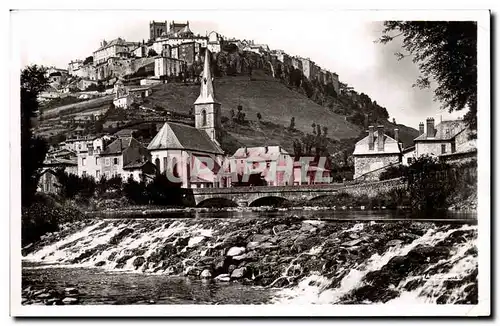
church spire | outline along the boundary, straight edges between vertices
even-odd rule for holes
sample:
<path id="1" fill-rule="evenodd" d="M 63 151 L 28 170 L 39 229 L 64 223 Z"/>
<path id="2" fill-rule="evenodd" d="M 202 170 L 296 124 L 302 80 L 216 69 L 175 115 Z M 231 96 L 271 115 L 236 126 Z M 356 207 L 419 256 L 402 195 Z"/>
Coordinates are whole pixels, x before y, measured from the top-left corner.
<path id="1" fill-rule="evenodd" d="M 210 62 L 209 51 L 207 48 L 205 51 L 205 57 L 203 74 L 201 82 L 200 94 L 194 104 L 211 103 L 216 103 L 214 91 L 212 78 L 210 68 Z"/>

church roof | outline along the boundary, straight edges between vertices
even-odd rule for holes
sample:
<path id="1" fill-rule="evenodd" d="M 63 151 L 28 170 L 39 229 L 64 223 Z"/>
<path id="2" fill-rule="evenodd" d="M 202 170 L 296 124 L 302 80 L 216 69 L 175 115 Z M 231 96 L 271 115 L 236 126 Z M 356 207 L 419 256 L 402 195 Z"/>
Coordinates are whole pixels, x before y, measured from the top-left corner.
<path id="1" fill-rule="evenodd" d="M 217 103 L 215 96 L 212 79 L 210 68 L 210 62 L 209 51 L 207 48 L 205 51 L 205 58 L 203 74 L 200 90 L 200 94 L 194 104 Z"/>
<path id="2" fill-rule="evenodd" d="M 166 122 L 148 146 L 148 150 L 175 149 L 180 149 L 197 151 L 216 154 L 223 154 L 222 150 L 216 143 L 211 140 L 207 134 L 203 131 L 187 125 L 176 123 Z"/>

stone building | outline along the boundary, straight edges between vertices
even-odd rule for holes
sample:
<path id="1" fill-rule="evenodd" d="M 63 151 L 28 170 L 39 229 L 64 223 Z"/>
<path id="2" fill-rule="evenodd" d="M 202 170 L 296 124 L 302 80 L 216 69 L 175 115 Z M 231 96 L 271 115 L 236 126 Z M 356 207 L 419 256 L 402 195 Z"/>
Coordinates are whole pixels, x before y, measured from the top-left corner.
<path id="1" fill-rule="evenodd" d="M 204 68 L 199 97 L 194 103 L 195 111 L 195 127 L 178 123 L 166 122 L 148 146 L 154 163 L 159 171 L 181 182 L 183 188 L 210 187 L 220 187 L 226 185 L 226 180 L 219 178 L 218 172 L 223 164 L 224 154 L 217 140 L 217 133 L 221 126 L 220 103 L 216 101 L 212 80 L 208 56 L 210 51 L 206 51 Z"/>
<path id="2" fill-rule="evenodd" d="M 395 138 L 390 137 L 384 133 L 384 126 L 378 126 L 376 133 L 373 126 L 369 126 L 368 135 L 356 143 L 353 155 L 354 157 L 354 166 L 355 170 L 354 175 L 354 179 L 362 177 L 367 180 L 377 180 L 382 172 L 388 167 L 401 162 L 401 150 L 402 146 L 398 139 L 399 132 L 398 129 L 394 129 Z"/>
<path id="3" fill-rule="evenodd" d="M 185 66 L 183 61 L 173 58 L 160 56 L 155 58 L 155 72 L 154 74 L 156 78 L 173 77 L 177 77 L 181 73 L 185 72 Z"/>
<path id="4" fill-rule="evenodd" d="M 116 58 L 114 57 L 122 58 L 126 58 L 130 57 L 130 50 L 136 47 L 138 43 L 128 42 L 120 38 L 118 38 L 108 42 L 103 40 L 100 46 L 97 50 L 93 52 L 94 64 L 98 64 L 106 62 L 110 58 Z"/>
<path id="5" fill-rule="evenodd" d="M 158 22 L 152 21 L 149 24 L 149 38 L 150 40 L 154 40 L 159 37 L 164 33 L 168 32 L 167 21 L 162 22 Z"/>
<path id="6" fill-rule="evenodd" d="M 218 53 L 221 51 L 221 47 L 223 40 L 221 35 L 214 31 L 213 31 L 208 34 L 208 39 L 207 46 L 208 50 L 212 53 Z"/>
<path id="7" fill-rule="evenodd" d="M 460 119 L 456 120 L 450 120 L 442 121 L 436 125 L 433 117 L 426 120 L 426 130 L 423 123 L 419 123 L 419 136 L 414 140 L 415 146 L 414 156 L 417 158 L 423 155 L 438 157 L 442 160 L 455 163 L 460 162 L 465 162 L 469 160 L 474 159 L 477 154 L 476 140 L 472 137 L 472 131 L 467 127 L 466 122 Z"/>
<path id="8" fill-rule="evenodd" d="M 147 162 L 150 162 L 151 156 L 148 150 L 138 141 L 132 137 L 119 137 L 105 148 L 105 150 L 101 152 L 96 162 L 98 162 L 96 173 L 96 179 L 98 175 L 104 175 L 107 179 L 117 176 L 121 177 L 125 181 L 131 176 L 139 182 L 141 178 L 141 171 L 148 166 Z"/>
<path id="9" fill-rule="evenodd" d="M 280 146 L 261 146 L 259 147 L 243 147 L 238 149 L 229 159 L 231 170 L 231 172 L 238 174 L 240 180 L 245 174 L 248 178 L 253 173 L 259 173 L 265 181 L 266 185 L 271 186 L 283 186 L 292 184 L 292 158 L 289 153 Z M 283 170 L 288 164 L 290 167 L 288 174 Z"/>

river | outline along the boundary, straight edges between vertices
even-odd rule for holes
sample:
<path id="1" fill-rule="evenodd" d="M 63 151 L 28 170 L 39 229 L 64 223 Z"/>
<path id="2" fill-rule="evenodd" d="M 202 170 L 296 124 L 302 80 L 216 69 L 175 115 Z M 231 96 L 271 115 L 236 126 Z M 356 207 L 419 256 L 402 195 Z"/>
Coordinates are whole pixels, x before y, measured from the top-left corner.
<path id="1" fill-rule="evenodd" d="M 51 234 L 25 252 L 22 274 L 23 304 L 61 304 L 64 297 L 72 297 L 63 289 L 74 288 L 78 293 L 72 303 L 85 304 L 259 304 L 282 303 L 390 303 L 402 301 L 406 303 L 460 303 L 473 304 L 477 302 L 477 230 L 475 213 L 442 212 L 439 217 L 413 216 L 406 212 L 389 211 L 309 210 L 269 211 L 198 211 L 167 213 L 160 218 L 94 219 L 63 226 L 60 232 Z"/>

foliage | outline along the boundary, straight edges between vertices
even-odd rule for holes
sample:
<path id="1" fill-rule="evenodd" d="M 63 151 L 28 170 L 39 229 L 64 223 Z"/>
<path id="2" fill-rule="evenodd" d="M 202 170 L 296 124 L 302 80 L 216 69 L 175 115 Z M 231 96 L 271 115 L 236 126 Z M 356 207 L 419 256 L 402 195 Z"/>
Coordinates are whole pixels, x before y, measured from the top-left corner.
<path id="1" fill-rule="evenodd" d="M 396 53 L 399 60 L 408 56 L 412 56 L 412 61 L 418 64 L 421 75 L 417 80 L 414 86 L 418 86 L 422 88 L 428 88 L 431 84 L 431 79 L 437 83 L 437 87 L 434 92 L 436 100 L 441 102 L 443 108 L 447 108 L 451 112 L 468 108 L 469 112 L 463 118 L 474 131 L 477 127 L 477 23 L 473 21 L 387 21 L 383 23 L 385 28 L 379 42 L 386 44 L 399 36 L 403 37 L 402 46 L 409 54 Z"/>
<path id="2" fill-rule="evenodd" d="M 31 65 L 22 70 L 20 79 L 21 89 L 21 176 L 22 206 L 28 206 L 32 201 L 36 190 L 41 168 L 48 149 L 48 145 L 43 139 L 33 136 L 32 125 L 32 119 L 36 118 L 39 110 L 39 103 L 37 99 L 38 94 L 46 88 L 48 84 L 48 80 L 46 76 L 46 68 L 35 65 Z"/>
<path id="3" fill-rule="evenodd" d="M 429 156 L 421 156 L 412 163 L 408 169 L 408 190 L 411 201 L 412 208 L 419 210 L 427 211 L 445 208 L 449 206 L 451 197 L 455 186 L 455 181 L 449 172 L 451 168 L 446 164 L 441 162 L 436 158 Z"/>
<path id="4" fill-rule="evenodd" d="M 84 60 L 83 65 L 92 64 L 93 62 L 93 56 L 89 56 Z"/>
<path id="5" fill-rule="evenodd" d="M 291 131 L 295 130 L 295 117 L 291 117 L 290 124 L 288 129 Z"/>
<path id="6" fill-rule="evenodd" d="M 57 204 L 56 200 L 50 196 L 37 194 L 34 198 L 34 202 L 28 207 L 22 207 L 21 239 L 22 246 L 38 241 L 44 233 L 58 231 L 61 224 L 74 221 L 78 219 L 82 219 L 83 215 L 79 211 L 75 209 Z"/>
<path id="7" fill-rule="evenodd" d="M 262 117 L 261 113 L 259 111 L 257 114 L 257 118 L 260 122 L 261 121 Z"/>
<path id="8" fill-rule="evenodd" d="M 88 176 L 84 176 L 80 177 L 74 174 L 70 174 L 64 171 L 59 171 L 57 176 L 60 184 L 59 193 L 60 196 L 67 199 L 72 199 L 78 197 L 83 201 L 87 201 L 94 196 L 96 189 L 96 183 L 93 177 Z"/>
<path id="9" fill-rule="evenodd" d="M 148 53 L 147 54 L 148 57 L 154 57 L 158 55 L 158 53 L 153 49 L 149 49 Z"/>
<path id="10" fill-rule="evenodd" d="M 131 175 L 128 180 L 123 184 L 123 192 L 125 196 L 130 202 L 134 204 L 141 205 L 148 204 L 148 200 L 146 190 L 146 185 L 144 179 L 139 182 L 135 181 Z"/>
<path id="11" fill-rule="evenodd" d="M 386 180 L 401 177 L 407 177 L 408 171 L 408 167 L 400 164 L 399 165 L 395 165 L 391 166 L 381 173 L 379 177 L 379 180 Z"/>

